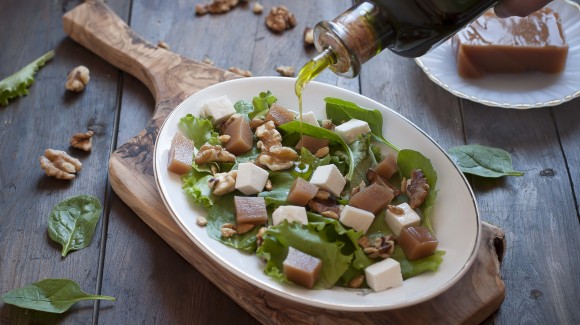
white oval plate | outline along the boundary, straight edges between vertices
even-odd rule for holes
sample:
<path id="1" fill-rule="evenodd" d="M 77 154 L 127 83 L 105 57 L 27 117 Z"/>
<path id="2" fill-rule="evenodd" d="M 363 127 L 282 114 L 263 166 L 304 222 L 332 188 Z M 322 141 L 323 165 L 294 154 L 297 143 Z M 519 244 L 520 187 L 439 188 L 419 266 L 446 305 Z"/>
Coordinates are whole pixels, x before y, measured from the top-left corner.
<path id="1" fill-rule="evenodd" d="M 548 74 L 537 72 L 533 72 L 522 74 L 487 74 L 481 78 L 473 79 L 460 77 L 457 73 L 456 59 L 452 49 L 450 40 L 423 56 L 415 60 L 431 80 L 456 96 L 489 106 L 519 109 L 524 109 L 549 106 L 555 106 L 580 96 L 580 5 L 567 0 L 555 0 L 547 5 L 560 15 L 566 40 L 569 46 L 565 70 L 559 74 Z"/>
<path id="2" fill-rule="evenodd" d="M 325 116 L 325 97 L 337 97 L 368 108 L 378 109 L 383 113 L 384 136 L 400 148 L 406 148 L 418 150 L 431 160 L 438 174 L 438 194 L 433 214 L 433 226 L 440 242 L 439 249 L 445 250 L 444 260 L 437 272 L 426 273 L 405 281 L 403 286 L 381 292 L 374 292 L 336 287 L 330 290 L 309 290 L 293 285 L 281 284 L 263 273 L 263 263 L 254 255 L 248 255 L 225 245 L 209 237 L 205 229 L 196 225 L 196 215 L 206 216 L 204 209 L 191 205 L 182 189 L 180 177 L 167 171 L 168 156 L 171 140 L 178 130 L 179 119 L 189 113 L 197 115 L 202 104 L 208 100 L 225 95 L 233 102 L 244 99 L 249 101 L 260 92 L 270 90 L 278 99 L 278 103 L 290 109 L 297 109 L 297 100 L 294 94 L 294 79 L 279 77 L 255 77 L 228 81 L 207 88 L 189 97 L 170 114 L 159 131 L 154 153 L 154 168 L 157 185 L 166 206 L 174 219 L 191 240 L 191 244 L 199 247 L 212 259 L 240 278 L 262 289 L 296 302 L 331 309 L 347 311 L 368 311 L 394 309 L 418 303 L 438 295 L 453 284 L 466 272 L 476 256 L 480 235 L 480 221 L 475 199 L 466 179 L 440 147 L 420 129 L 402 116 L 377 102 L 352 92 L 332 86 L 315 82 L 309 83 L 304 92 L 305 111 L 313 110 L 319 119 Z"/>

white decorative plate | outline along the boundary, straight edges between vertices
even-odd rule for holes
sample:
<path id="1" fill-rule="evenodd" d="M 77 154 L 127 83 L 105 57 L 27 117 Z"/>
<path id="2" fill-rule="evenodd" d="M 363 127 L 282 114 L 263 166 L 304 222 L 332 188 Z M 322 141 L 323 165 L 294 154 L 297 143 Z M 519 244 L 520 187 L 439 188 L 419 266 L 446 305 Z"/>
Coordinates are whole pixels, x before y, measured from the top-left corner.
<path id="1" fill-rule="evenodd" d="M 558 105 L 580 96 L 580 5 L 567 0 L 555 0 L 547 5 L 560 15 L 565 35 L 569 48 L 565 71 L 559 74 L 548 74 L 537 72 L 533 72 L 521 74 L 488 74 L 478 79 L 461 78 L 457 73 L 456 59 L 452 49 L 450 40 L 423 56 L 415 60 L 431 80 L 456 96 L 486 105 L 508 108 L 523 109 Z"/>
<path id="2" fill-rule="evenodd" d="M 407 148 L 419 151 L 431 160 L 438 174 L 438 194 L 433 214 L 433 226 L 440 242 L 439 249 L 447 251 L 438 272 L 425 273 L 405 281 L 401 287 L 379 292 L 335 287 L 328 290 L 309 290 L 297 286 L 278 283 L 263 273 L 263 262 L 254 255 L 244 254 L 209 237 L 205 229 L 196 225 L 196 216 L 205 214 L 204 209 L 191 205 L 182 189 L 180 177 L 167 171 L 168 156 L 171 140 L 178 130 L 179 119 L 189 113 L 197 115 L 201 106 L 206 101 L 226 94 L 232 102 L 243 99 L 249 101 L 260 92 L 270 90 L 278 99 L 278 103 L 290 109 L 297 109 L 297 100 L 294 94 L 294 79 L 278 77 L 257 77 L 227 81 L 205 89 L 189 97 L 170 114 L 160 130 L 154 152 L 154 169 L 157 186 L 169 212 L 191 241 L 189 244 L 197 246 L 229 272 L 262 289 L 296 302 L 322 308 L 349 311 L 370 311 L 400 308 L 421 302 L 434 297 L 450 287 L 466 272 L 476 257 L 480 236 L 481 226 L 475 199 L 468 183 L 464 176 L 455 166 L 440 146 L 416 126 L 402 116 L 377 102 L 352 92 L 332 86 L 316 82 L 308 84 L 304 93 L 304 103 L 308 110 L 313 110 L 319 119 L 325 115 L 325 97 L 335 97 L 354 102 L 360 106 L 380 110 L 383 115 L 385 137 L 400 148 Z"/>

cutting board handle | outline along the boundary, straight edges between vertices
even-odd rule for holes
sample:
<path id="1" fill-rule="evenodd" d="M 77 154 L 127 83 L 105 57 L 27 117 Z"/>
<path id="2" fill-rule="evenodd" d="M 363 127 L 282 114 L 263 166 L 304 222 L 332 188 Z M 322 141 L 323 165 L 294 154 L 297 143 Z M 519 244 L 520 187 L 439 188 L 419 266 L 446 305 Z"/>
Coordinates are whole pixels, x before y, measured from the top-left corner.
<path id="1" fill-rule="evenodd" d="M 157 103 L 163 99 L 173 97 L 178 91 L 167 83 L 167 72 L 183 61 L 183 57 L 167 50 L 153 45 L 132 31 L 130 27 L 105 4 L 100 1 L 89 0 L 66 13 L 62 18 L 64 30 L 70 37 L 116 67 L 132 75 L 144 83 L 154 96 Z"/>

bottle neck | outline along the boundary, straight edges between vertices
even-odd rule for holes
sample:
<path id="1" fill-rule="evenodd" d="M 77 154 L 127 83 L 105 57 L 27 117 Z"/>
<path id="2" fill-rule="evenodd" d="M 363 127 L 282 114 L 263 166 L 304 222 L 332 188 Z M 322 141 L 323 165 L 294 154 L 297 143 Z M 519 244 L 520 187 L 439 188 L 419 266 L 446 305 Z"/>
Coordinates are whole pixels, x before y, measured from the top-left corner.
<path id="1" fill-rule="evenodd" d="M 314 27 L 315 45 L 319 52 L 331 50 L 335 55 L 335 59 L 330 69 L 338 75 L 351 78 L 355 77 L 360 73 L 361 65 L 390 45 L 395 41 L 395 33 L 385 13 L 374 2 L 361 1 L 331 21 L 322 21 Z"/>

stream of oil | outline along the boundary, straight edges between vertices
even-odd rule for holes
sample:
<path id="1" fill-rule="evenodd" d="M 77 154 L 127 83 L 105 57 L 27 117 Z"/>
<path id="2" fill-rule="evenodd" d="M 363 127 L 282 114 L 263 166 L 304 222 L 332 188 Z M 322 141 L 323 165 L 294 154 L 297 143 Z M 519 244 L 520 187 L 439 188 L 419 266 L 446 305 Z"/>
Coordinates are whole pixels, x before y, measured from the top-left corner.
<path id="1" fill-rule="evenodd" d="M 303 93 L 305 86 L 323 71 L 330 66 L 335 63 L 336 57 L 334 53 L 331 49 L 326 49 L 320 53 L 304 65 L 299 72 L 297 78 L 295 85 L 295 93 L 298 99 L 299 109 L 300 133 L 301 142 L 303 138 L 302 120 L 303 108 Z M 305 171 L 305 164 L 301 162 L 296 165 L 295 172 L 299 173 L 303 173 L 307 172 L 307 167 Z"/>

